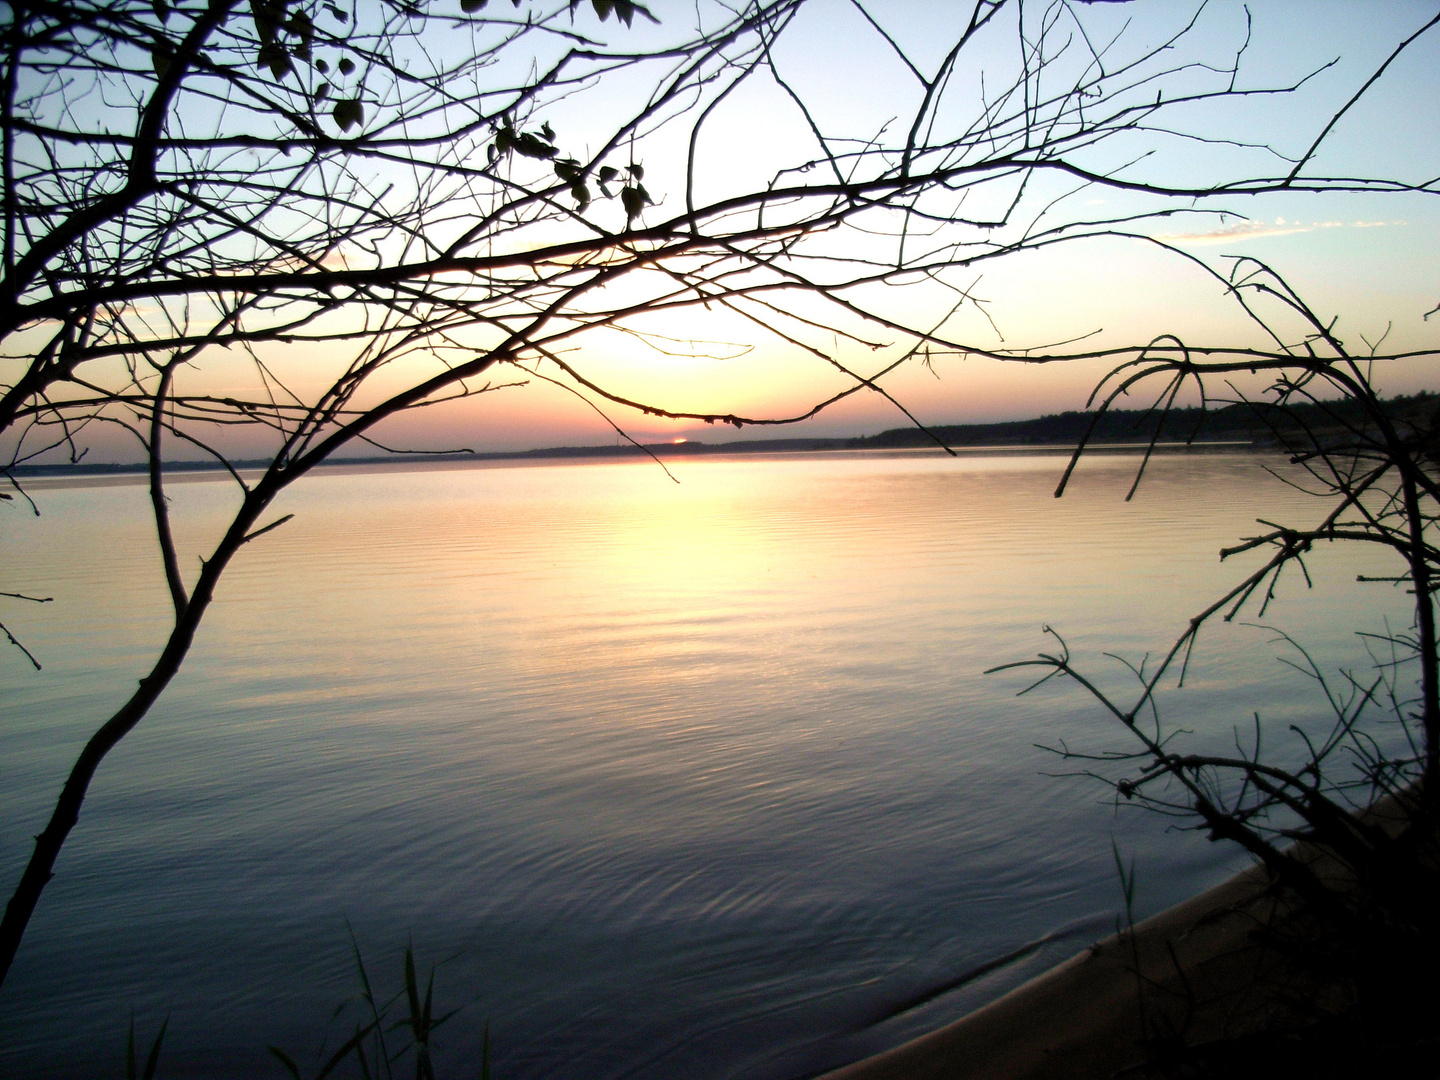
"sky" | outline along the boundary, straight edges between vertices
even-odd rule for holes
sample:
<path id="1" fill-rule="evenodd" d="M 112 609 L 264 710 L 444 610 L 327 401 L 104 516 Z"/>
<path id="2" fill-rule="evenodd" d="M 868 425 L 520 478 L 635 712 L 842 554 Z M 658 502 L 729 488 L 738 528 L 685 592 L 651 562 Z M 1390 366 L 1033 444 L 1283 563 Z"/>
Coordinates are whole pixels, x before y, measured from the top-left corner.
<path id="1" fill-rule="evenodd" d="M 1335 316 L 1352 345 L 1358 336 L 1413 348 L 1440 345 L 1440 318 L 1423 319 L 1440 298 L 1440 205 L 1434 196 L 1288 195 L 1210 203 L 1237 216 L 1188 215 L 1142 229 L 1223 270 L 1238 255 L 1269 261 L 1318 310 Z M 1234 340 L 1247 330 L 1217 284 L 1181 258 L 1136 242 L 1091 240 L 1064 250 L 1016 256 L 971 275 L 986 311 L 968 310 L 957 329 L 971 340 L 1022 347 L 1095 332 L 1107 340 L 1140 340 L 1170 332 L 1194 341 Z M 1251 43 L 1241 64 L 1239 85 L 1279 87 L 1334 62 L 1295 94 L 1249 99 L 1240 107 L 1196 111 L 1189 130 L 1273 145 L 1295 158 L 1400 42 L 1437 12 L 1434 3 L 1252 3 Z M 1398 59 L 1333 129 L 1308 167 L 1313 173 L 1377 174 L 1421 181 L 1440 171 L 1440 32 L 1433 29 Z M 779 63 L 827 130 L 863 130 L 895 116 L 914 87 L 896 62 L 877 61 L 874 38 L 846 3 L 821 3 L 795 28 Z M 682 408 L 719 401 L 725 409 L 782 412 L 808 403 L 827 378 L 821 364 L 775 342 L 751 337 L 743 359 L 679 360 L 630 345 L 595 362 L 609 378 Z M 1105 368 L 1099 362 L 1040 368 L 945 356 L 926 367 L 913 363 L 883 384 L 924 423 L 1020 418 L 1082 407 Z M 530 387 L 470 406 L 478 424 L 456 415 L 455 431 L 489 447 L 613 441 L 617 437 L 587 405 L 551 387 Z M 734 144 L 749 146 L 756 177 L 803 132 L 773 84 L 759 82 L 710 130 L 711 160 L 735 163 Z M 934 68 L 962 3 L 889 3 L 872 10 L 924 72 Z M 880 396 L 863 393 L 794 429 L 756 429 L 752 436 L 867 433 L 905 424 L 907 418 Z M 1077 8 L 1100 33 L 1114 33 L 1125 21 L 1144 41 L 1169 32 L 1194 9 L 1183 4 L 1135 4 Z M 1189 48 L 1197 57 L 1233 54 L 1247 30 L 1242 4 L 1211 3 L 1201 13 Z M 1216 168 L 1225 147 L 1170 142 L 1147 174 L 1171 182 Z M 614 412 L 612 418 L 641 441 L 721 438 L 714 428 Z M 1432 362 L 1426 361 L 1379 374 L 1390 394 L 1440 387 Z M 1129 210 L 1132 201 L 1107 190 L 1088 190 L 1070 198 L 1063 212 L 1096 215 Z M 1277 168 L 1276 157 L 1236 153 L 1234 167 Z M 737 328 L 715 322 L 707 337 L 735 342 Z M 1156 149 L 1138 136 L 1136 154 Z M 663 175 L 649 185 L 665 198 Z M 868 363 L 857 347 L 846 360 Z"/>
<path id="2" fill-rule="evenodd" d="M 1388 332 L 1387 346 L 1440 347 L 1440 317 L 1424 318 L 1440 299 L 1440 201 L 1435 196 L 1289 194 L 1218 201 L 1140 228 L 1224 272 L 1236 256 L 1265 260 L 1319 311 L 1333 317 L 1352 347 Z M 1250 331 L 1217 283 L 1184 259 L 1141 242 L 1102 239 L 1003 260 L 966 273 L 982 306 L 971 306 L 946 328 L 975 343 L 1023 348 L 1094 333 L 1096 341 L 1135 342 L 1172 332 L 1191 342 L 1235 341 Z M 1295 94 L 1252 98 L 1182 116 L 1187 131 L 1270 145 L 1293 159 L 1312 143 L 1334 112 L 1369 78 L 1396 45 L 1437 13 L 1435 3 L 1260 2 L 1249 5 L 1251 38 L 1236 84 L 1251 87 L 1281 87 L 1324 67 Z M 695 312 L 669 333 L 746 346 L 744 356 L 676 358 L 625 341 L 598 344 L 585 359 L 605 382 L 675 407 L 780 413 L 801 408 L 833 383 L 822 362 L 717 317 Z M 1440 39 L 1440 28 L 1417 41 L 1334 127 L 1306 169 L 1311 174 L 1394 176 L 1415 182 L 1440 173 Z M 915 85 L 894 57 L 886 55 L 849 3 L 819 2 L 777 47 L 777 62 L 827 131 L 874 129 L 913 106 Z M 883 386 L 924 423 L 949 423 L 1012 419 L 1082 407 L 1106 366 L 1095 362 L 1039 367 L 946 356 L 887 376 Z M 483 450 L 614 442 L 614 430 L 585 403 L 555 387 L 532 385 L 424 418 L 428 436 L 453 431 L 454 445 Z M 698 160 L 711 163 L 716 192 L 761 177 L 808 137 L 798 115 L 770 81 L 756 79 L 708 123 Z M 724 430 L 606 409 L 627 434 L 643 441 L 861 434 L 906 424 L 905 416 L 877 394 L 861 393 L 806 423 L 783 429 Z M 1285 163 L 1266 153 L 1136 134 L 1132 150 L 1138 174 L 1169 182 L 1245 169 L 1272 174 Z M 933 70 L 965 4 L 892 2 L 870 6 L 877 18 L 923 71 Z M 1074 6 L 1098 38 L 1126 30 L 1139 44 L 1171 33 L 1196 10 L 1194 6 L 1142 3 Z M 1247 30 L 1245 6 L 1214 2 L 1200 10 L 1186 56 L 1224 59 L 1238 48 Z M 1075 191 L 1055 213 L 1076 216 L 1133 212 L 1156 204 L 1102 189 Z M 1432 361 L 1394 365 L 1377 376 L 1388 394 L 1440 387 Z M 661 164 L 646 181 L 664 207 L 676 200 L 680 178 Z M 943 303 L 915 288 L 913 318 L 922 323 Z M 845 361 L 878 369 L 880 358 L 840 345 Z M 957 82 L 955 114 L 965 114 L 964 87 Z M 995 48 L 1009 47 L 1014 30 L 1001 30 Z M 666 19 L 676 8 L 662 2 L 654 9 Z"/>
<path id="3" fill-rule="evenodd" d="M 1078 338 L 1094 345 L 1140 344 L 1169 333 L 1191 344 L 1237 343 L 1254 333 L 1219 282 L 1194 259 L 1223 274 L 1240 257 L 1264 260 L 1328 318 L 1352 348 L 1384 336 L 1387 349 L 1440 348 L 1440 280 L 1440 194 L 1285 194 L 1183 203 L 1043 177 L 1027 187 L 1014 220 L 1042 226 L 1169 210 L 1129 227 L 1176 249 L 1115 237 L 1087 239 L 946 271 L 970 299 L 947 318 L 955 294 L 917 280 L 861 295 L 902 324 L 942 327 L 946 338 L 985 349 L 1024 350 Z M 1013 19 L 1021 9 L 1030 28 L 1051 17 L 1071 47 L 1051 69 L 1063 80 L 1083 29 L 1092 46 L 1115 40 L 1110 56 L 1142 54 L 1194 22 L 1166 62 L 1191 65 L 1166 84 L 1168 92 L 1216 87 L 1222 68 L 1250 36 L 1234 84 L 1241 89 L 1272 89 L 1300 82 L 1299 90 L 1178 108 L 1167 132 L 1133 130 L 1074 158 L 1094 170 L 1171 185 L 1284 172 L 1400 42 L 1440 11 L 1440 1 L 1305 0 L 1202 4 L 1137 0 L 1130 3 L 1013 4 L 978 36 L 935 109 L 937 133 L 956 132 L 974 119 L 1019 55 Z M 487 451 L 615 443 L 617 426 L 639 441 L 865 435 L 909 422 L 897 403 L 927 425 L 1015 419 L 1080 408 L 1110 365 L 1101 361 L 1035 365 L 943 353 L 902 366 L 881 382 L 892 399 L 862 391 L 801 425 L 737 430 L 647 416 L 517 372 L 496 372 L 496 383 L 528 382 L 389 421 L 380 433 L 387 446 Z M 829 136 L 865 138 L 906 127 L 922 92 L 905 62 L 928 74 L 936 69 L 971 5 L 953 0 L 871 0 L 866 8 L 906 56 L 895 55 L 852 0 L 813 0 L 772 48 L 776 66 L 810 111 L 807 118 L 774 80 L 762 73 L 716 106 L 696 143 L 699 202 L 763 185 L 781 168 L 815 156 L 811 121 Z M 824 361 L 729 314 L 698 309 L 632 324 L 642 335 L 594 333 L 568 358 L 590 378 L 623 394 L 674 410 L 791 415 L 851 384 Z M 1440 27 L 1417 40 L 1334 126 L 1305 168 L 1305 174 L 1382 176 L 1420 183 L 1440 174 L 1440 36 Z M 565 145 L 594 147 L 644 83 L 610 80 L 547 106 L 530 121 L 551 120 Z M 807 329 L 806 338 L 867 377 L 913 347 L 915 340 L 893 330 L 859 325 L 800 297 L 786 307 L 820 323 L 858 331 L 878 349 Z M 657 202 L 642 221 L 670 215 L 684 204 L 684 165 L 690 128 L 685 117 L 644 140 L 645 183 Z M 579 27 L 615 45 L 644 49 L 718 12 L 702 2 L 654 0 L 660 25 L 600 23 L 581 5 Z M 275 345 L 262 358 L 301 392 L 320 385 L 330 357 L 312 345 Z M 1376 378 L 1387 394 L 1440 388 L 1432 359 L 1389 365 Z M 245 390 L 245 360 L 216 353 L 200 364 L 210 385 Z M 817 241 L 831 255 L 884 252 L 894 239 L 850 233 Z M 136 445 L 96 431 L 91 460 L 135 460 Z M 964 212 L 995 211 L 1015 192 L 1003 184 L 969 193 Z M 1239 389 L 1256 394 L 1264 384 L 1254 379 Z M 234 444 L 241 456 L 261 448 Z"/>

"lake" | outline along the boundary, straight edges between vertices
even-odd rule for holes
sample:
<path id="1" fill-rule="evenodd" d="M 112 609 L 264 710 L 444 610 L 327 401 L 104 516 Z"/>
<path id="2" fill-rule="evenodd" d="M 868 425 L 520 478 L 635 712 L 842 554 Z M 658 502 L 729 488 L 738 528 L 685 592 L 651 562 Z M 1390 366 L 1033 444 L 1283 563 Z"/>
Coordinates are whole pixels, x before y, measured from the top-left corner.
<path id="1" fill-rule="evenodd" d="M 653 464 L 605 462 L 329 468 L 302 481 L 277 510 L 296 519 L 248 547 L 228 572 L 183 670 L 148 718 L 104 763 L 0 997 L 0 1073 L 36 1077 L 119 1074 L 131 1015 L 143 1041 L 170 1017 L 160 1077 L 282 1076 L 264 1046 L 282 1045 L 311 1070 L 334 1009 L 359 992 L 351 930 L 379 991 L 397 992 L 405 944 L 436 974 L 438 1006 L 464 1009 L 439 1032 L 441 1076 L 473 1076 L 487 1020 L 498 1078 L 798 1078 L 884 1048 L 971 1010 L 1114 929 L 1123 901 L 1111 844 L 1137 866 L 1137 918 L 1208 887 L 1246 863 L 1235 851 L 1126 808 L 1039 744 L 1129 750 L 1124 733 L 1073 686 L 1050 684 L 1024 696 L 1025 672 L 981 673 L 1051 646 L 1041 627 L 1053 626 L 1102 685 L 1120 691 L 1131 677 L 1105 651 L 1133 660 L 1165 651 L 1191 615 L 1257 563 L 1253 554 L 1222 565 L 1216 555 L 1262 517 L 1305 525 L 1320 505 L 1264 470 L 1276 461 L 1245 453 L 1181 453 L 1155 459 L 1135 501 L 1123 501 L 1138 458 L 1121 453 L 1088 456 L 1063 500 L 1052 498 L 1063 455 L 978 453 L 691 458 L 670 464 L 678 485 Z M 34 483 L 41 518 L 4 505 L 4 589 L 56 597 L 44 607 L 5 606 L 5 621 L 46 666 L 37 674 L 12 647 L 0 655 L 0 868 L 10 889 L 78 747 L 142 676 L 164 636 L 169 607 L 140 483 Z M 1185 686 L 1161 695 L 1164 719 L 1221 745 L 1256 712 L 1275 727 L 1324 721 L 1323 700 L 1272 630 L 1236 623 L 1204 631 Z M 1380 555 L 1329 547 L 1310 558 L 1313 587 L 1291 577 L 1264 621 L 1291 633 L 1324 665 L 1369 666 L 1354 632 L 1410 623 L 1401 590 L 1355 583 L 1355 574 L 1395 572 Z M 234 499 L 226 481 L 190 474 L 171 486 L 188 571 Z M 1047 937 L 1021 958 L 964 976 Z"/>

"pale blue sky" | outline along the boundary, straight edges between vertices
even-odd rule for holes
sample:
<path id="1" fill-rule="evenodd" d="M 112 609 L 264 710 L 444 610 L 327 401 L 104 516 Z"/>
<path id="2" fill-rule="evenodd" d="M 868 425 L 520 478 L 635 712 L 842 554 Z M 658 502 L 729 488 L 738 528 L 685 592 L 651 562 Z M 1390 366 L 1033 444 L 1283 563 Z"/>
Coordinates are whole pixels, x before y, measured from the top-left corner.
<path id="1" fill-rule="evenodd" d="M 1414 348 L 1440 345 L 1440 317 L 1422 318 L 1440 299 L 1440 201 L 1433 195 L 1284 194 L 1210 201 L 1194 209 L 1244 215 L 1227 220 L 1199 212 L 1137 226 L 1222 267 L 1230 255 L 1269 261 L 1358 345 L 1361 333 Z M 975 270 L 976 289 L 1008 346 L 1029 345 L 1096 331 L 1105 342 L 1144 341 L 1164 331 L 1197 343 L 1229 342 L 1249 333 L 1217 286 L 1180 259 L 1134 242 L 1095 240 Z M 1280 88 L 1334 61 L 1295 93 L 1195 106 L 1172 118 L 1182 132 L 1271 145 L 1290 158 L 1303 153 L 1333 114 L 1401 41 L 1435 15 L 1435 3 L 1269 2 L 1250 3 L 1251 39 L 1236 84 L 1243 88 Z M 919 91 L 900 60 L 884 51 L 849 2 L 822 0 L 788 31 L 776 60 L 826 134 L 868 135 L 915 106 Z M 1440 33 L 1432 30 L 1399 59 L 1332 131 L 1303 174 L 1380 175 L 1418 182 L 1440 174 Z M 756 341 L 754 353 L 741 360 L 683 361 L 599 342 L 591 370 L 632 392 L 648 392 L 664 404 L 765 412 L 795 408 L 834 383 L 815 361 L 773 342 Z M 924 420 L 935 423 L 1018 417 L 1078 407 L 1104 368 L 1092 362 L 1036 370 L 973 360 L 937 360 L 932 371 L 915 366 L 885 383 Z M 795 158 L 810 139 L 798 113 L 767 79 L 756 79 L 715 114 L 701 140 L 700 160 L 711 195 L 769 176 L 776 161 Z M 1178 185 L 1286 172 L 1289 164 L 1265 151 L 1138 132 L 1091 155 L 1096 168 L 1113 168 L 1123 156 L 1139 158 L 1123 175 Z M 611 439 L 603 425 L 557 392 L 531 389 L 478 406 L 490 423 L 466 428 L 496 433 L 495 446 Z M 932 69 L 964 4 L 917 2 L 872 3 L 869 8 L 923 71 Z M 1164 40 L 1195 12 L 1192 5 L 1143 2 L 1073 6 L 1097 43 L 1129 23 L 1129 49 Z M 1224 63 L 1245 39 L 1246 9 L 1239 2 L 1206 4 L 1178 58 Z M 894 408 L 872 395 L 855 399 L 790 434 L 846 434 L 902 424 Z M 1110 215 L 1158 208 L 1158 199 L 1090 188 L 1074 195 L 1053 212 L 1060 216 Z M 666 161 L 663 140 L 648 150 L 649 186 L 663 202 L 657 214 L 678 205 L 682 183 L 677 160 Z M 615 414 L 627 430 L 641 438 L 722 437 L 712 429 Z M 1429 363 L 1398 366 L 1380 378 L 1389 393 L 1440 385 Z M 978 309 L 967 309 L 948 328 L 981 347 L 1001 344 Z M 968 120 L 974 102 L 958 77 L 942 114 Z M 698 316 L 689 324 L 694 335 L 733 340 L 738 327 Z M 986 63 L 1002 69 L 1015 36 L 998 26 Z M 922 322 L 927 301 L 919 289 L 900 308 Z M 1216 76 L 1198 70 L 1180 85 L 1215 85 Z M 1053 194 L 1075 186 L 1050 180 Z M 846 358 L 866 363 L 862 349 Z M 1027 18 L 1045 9 L 1029 4 Z"/>
<path id="2" fill-rule="evenodd" d="M 1007 230 L 1170 209 L 1175 215 L 1130 225 L 1223 268 L 1234 255 L 1272 262 L 1355 345 L 1389 331 L 1388 346 L 1440 347 L 1440 317 L 1422 318 L 1440 299 L 1440 195 L 1283 194 L 1188 203 L 1079 184 L 1053 175 L 1033 181 Z M 1073 159 L 1097 171 L 1164 184 L 1196 185 L 1282 174 L 1395 47 L 1440 11 L 1440 0 L 1251 0 L 1251 39 L 1235 84 L 1242 89 L 1279 88 L 1316 73 L 1298 92 L 1184 106 L 1167 113 L 1170 131 L 1131 131 Z M 1086 334 L 1093 344 L 1141 344 L 1165 332 L 1195 344 L 1242 343 L 1251 332 L 1218 285 L 1185 260 L 1139 240 L 1094 239 L 947 271 L 974 299 L 943 326 L 950 339 L 984 349 L 1033 347 Z M 571 358 L 586 375 L 620 392 L 672 409 L 776 416 L 793 413 L 847 385 L 826 363 L 729 315 L 697 308 L 680 317 L 638 322 L 635 328 L 698 343 L 662 352 L 618 333 L 594 333 Z M 849 0 L 812 0 L 774 48 L 775 63 L 828 138 L 863 138 L 905 129 L 921 98 L 918 82 Z M 1417 184 L 1440 174 L 1440 41 L 1439 28 L 1417 41 L 1339 122 L 1301 175 L 1381 175 Z M 1052 13 L 1066 47 L 1042 85 L 1063 85 L 1085 58 L 1078 26 L 1098 49 L 1122 33 L 1109 58 L 1143 55 L 1195 18 L 1195 28 L 1162 62 L 1190 66 L 1166 82 L 1166 96 L 1217 87 L 1246 34 L 1247 6 L 1226 0 L 1201 5 L 1139 0 L 1132 3 L 1024 4 L 1028 27 Z M 1016 418 L 1080 407 L 1106 365 L 1091 361 L 1042 368 L 944 356 L 888 375 L 884 385 L 928 424 Z M 540 383 L 397 419 L 384 434 L 391 444 L 425 448 L 507 449 L 614 441 L 610 427 L 572 394 Z M 697 201 L 763 186 L 778 170 L 819 156 L 805 118 L 768 75 L 761 72 L 730 96 L 710 117 L 697 143 Z M 1015 3 L 983 31 L 937 108 L 936 132 L 964 130 L 1016 69 Z M 552 122 L 564 153 L 595 151 L 653 84 L 627 74 L 545 106 L 528 123 Z M 869 0 L 867 8 L 922 72 L 933 71 L 971 5 L 953 0 Z M 636 147 L 657 204 L 645 219 L 664 219 L 683 208 L 689 125 L 683 116 Z M 662 25 L 597 23 L 587 4 L 578 8 L 577 25 L 615 45 L 643 51 L 715 13 L 704 1 L 654 0 Z M 807 424 L 787 429 L 745 429 L 743 436 L 860 434 L 903 424 L 905 417 L 876 394 L 859 394 Z M 909 325 L 934 326 L 954 302 L 953 295 L 928 285 L 866 293 L 879 309 Z M 912 345 L 902 334 L 870 328 L 865 336 L 889 345 L 879 352 L 808 331 L 815 342 L 867 375 Z M 325 349 L 270 347 L 264 357 L 303 393 L 337 362 Z M 609 409 L 614 419 L 641 440 L 736 437 L 738 433 Z M 205 357 L 199 377 L 238 395 L 255 375 L 239 353 Z M 1379 383 L 1390 393 L 1440 387 L 1429 360 L 1382 371 Z M 883 253 L 884 241 L 849 232 L 818 241 L 829 254 Z M 971 191 L 964 212 L 994 211 L 1013 195 L 1013 183 Z M 96 458 L 134 458 L 134 445 L 96 446 Z M 835 316 L 801 297 L 786 302 L 821 322 Z M 618 228 L 622 211 L 598 200 L 591 214 Z M 929 208 L 953 212 L 959 197 L 932 197 Z M 524 76 L 521 64 L 491 72 L 500 82 Z M 548 162 L 516 165 L 548 177 Z M 463 47 L 458 30 L 436 39 Z"/>

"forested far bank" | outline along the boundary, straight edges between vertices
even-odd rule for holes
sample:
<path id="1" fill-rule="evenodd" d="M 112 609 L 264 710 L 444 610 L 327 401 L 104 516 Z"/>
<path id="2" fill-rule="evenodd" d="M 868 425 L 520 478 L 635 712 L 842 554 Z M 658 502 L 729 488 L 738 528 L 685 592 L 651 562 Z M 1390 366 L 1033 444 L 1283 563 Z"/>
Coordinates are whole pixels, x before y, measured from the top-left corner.
<path id="1" fill-rule="evenodd" d="M 1069 411 L 1021 421 L 937 426 L 925 431 L 911 427 L 893 429 L 868 437 L 844 441 L 848 447 L 891 448 L 933 445 L 936 438 L 953 447 L 995 447 L 1019 445 L 1075 445 L 1083 438 L 1099 444 L 1147 443 L 1158 436 L 1160 442 L 1247 442 L 1257 446 L 1270 446 L 1309 432 L 1322 437 L 1353 433 L 1365 426 L 1360 402 L 1348 398 L 1342 401 L 1307 403 L 1291 402 L 1282 411 L 1260 402 L 1170 409 L 1109 410 L 1097 417 L 1094 411 Z M 1432 430 L 1440 396 L 1424 390 L 1414 395 L 1400 395 L 1388 400 L 1394 419 L 1420 433 Z"/>
<path id="2" fill-rule="evenodd" d="M 1074 447 L 1084 438 L 1090 445 L 1161 444 L 1247 444 L 1256 448 L 1273 447 L 1311 434 L 1322 439 L 1351 435 L 1365 426 L 1358 402 L 1346 401 L 1290 404 L 1281 411 L 1256 402 L 1203 408 L 1109 410 L 1099 415 L 1094 411 L 1069 411 L 1026 420 L 889 429 L 874 435 L 844 438 L 812 438 L 751 439 L 712 443 L 697 439 L 663 443 L 549 447 L 522 451 L 333 458 L 326 466 L 371 465 L 382 462 L 438 462 L 630 457 L 651 454 L 667 456 L 939 448 Z M 1440 418 L 1440 394 L 1425 391 L 1388 399 L 1392 417 L 1415 438 L 1432 440 Z M 144 473 L 145 463 L 81 463 L 16 466 L 11 471 L 18 477 Z M 178 471 L 222 470 L 223 466 L 210 461 L 168 462 L 166 467 Z M 232 461 L 237 468 L 263 467 L 264 461 Z"/>

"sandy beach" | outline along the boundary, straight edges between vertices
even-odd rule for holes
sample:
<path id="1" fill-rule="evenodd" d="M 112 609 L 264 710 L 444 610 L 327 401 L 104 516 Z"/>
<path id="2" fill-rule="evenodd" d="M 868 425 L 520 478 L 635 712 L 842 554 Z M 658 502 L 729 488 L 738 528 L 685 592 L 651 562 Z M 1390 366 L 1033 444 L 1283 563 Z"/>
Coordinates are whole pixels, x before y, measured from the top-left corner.
<path id="1" fill-rule="evenodd" d="M 1292 1015 L 1285 999 L 1301 989 L 1294 969 L 1255 933 L 1295 910 L 1295 902 L 1272 888 L 1270 873 L 1258 865 L 1197 896 L 1103 940 L 965 1017 L 891 1050 L 828 1073 L 817 1080 L 1033 1080 L 1107 1076 L 1154 1059 L 1168 1047 L 1197 1046 L 1255 1033 Z M 1348 883 L 1345 869 L 1324 851 L 1302 843 L 1291 850 L 1333 888 L 1343 891 Z M 1382 801 L 1363 815 L 1396 834 L 1408 819 L 1393 796 Z"/>

